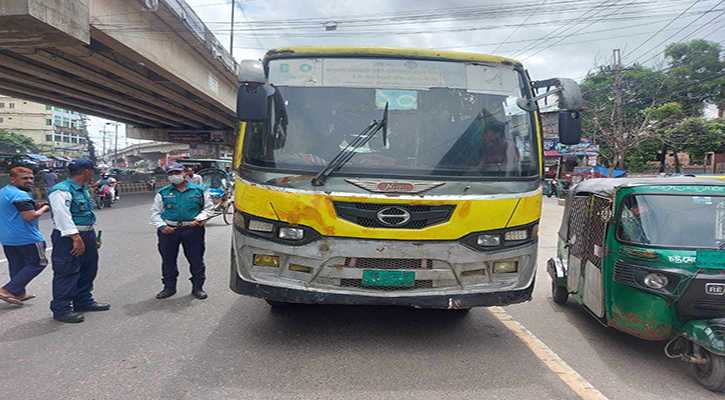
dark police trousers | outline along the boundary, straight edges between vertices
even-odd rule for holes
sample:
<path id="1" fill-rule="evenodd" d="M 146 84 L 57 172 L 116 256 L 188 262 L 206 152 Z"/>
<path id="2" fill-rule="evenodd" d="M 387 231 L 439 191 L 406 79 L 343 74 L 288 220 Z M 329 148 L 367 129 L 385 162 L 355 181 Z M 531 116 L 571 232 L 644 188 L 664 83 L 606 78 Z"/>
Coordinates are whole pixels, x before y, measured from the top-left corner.
<path id="1" fill-rule="evenodd" d="M 73 306 L 80 307 L 92 304 L 94 300 L 92 295 L 93 285 L 98 269 L 98 252 L 95 231 L 83 231 L 79 233 L 85 245 L 85 252 L 80 256 L 71 255 L 73 244 L 71 237 L 62 237 L 59 230 L 53 230 L 51 237 L 53 246 L 51 258 L 53 273 L 53 298 L 50 308 L 54 315 L 59 316 L 73 311 Z"/>
<path id="2" fill-rule="evenodd" d="M 177 263 L 180 245 L 182 246 L 185 257 L 190 264 L 191 281 L 194 288 L 201 289 L 205 281 L 205 267 L 203 259 L 205 248 L 205 227 L 189 227 L 185 226 L 175 228 L 175 231 L 169 234 L 162 233 L 160 229 L 157 230 L 158 240 L 158 248 L 162 258 L 162 281 L 165 288 L 170 288 L 175 289 L 178 275 L 179 273 Z"/>
<path id="3" fill-rule="evenodd" d="M 3 245 L 4 253 L 8 261 L 10 281 L 3 287 L 15 296 L 20 296 L 25 294 L 25 288 L 29 282 L 42 272 L 47 265 L 47 259 L 45 254 L 46 248 L 45 241 L 31 244 L 15 246 Z"/>

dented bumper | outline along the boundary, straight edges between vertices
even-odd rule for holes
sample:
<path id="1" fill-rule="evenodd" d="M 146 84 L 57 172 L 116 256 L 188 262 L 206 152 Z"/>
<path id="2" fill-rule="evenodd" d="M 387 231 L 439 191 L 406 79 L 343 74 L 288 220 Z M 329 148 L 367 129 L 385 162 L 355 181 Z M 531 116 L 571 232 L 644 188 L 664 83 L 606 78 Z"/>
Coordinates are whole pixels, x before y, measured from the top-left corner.
<path id="1" fill-rule="evenodd" d="M 297 303 L 379 305 L 396 305 L 426 308 L 469 308 L 479 306 L 497 306 L 523 302 L 531 299 L 536 266 L 536 243 L 492 252 L 482 252 L 471 249 L 456 241 L 406 241 L 324 238 L 303 246 L 290 246 L 247 236 L 235 230 L 233 240 L 230 287 L 237 293 L 277 301 Z M 415 275 L 414 285 L 402 288 L 366 286 L 363 273 L 370 270 L 405 271 Z M 494 269 L 494 262 L 516 262 L 517 272 L 497 273 Z M 277 266 L 255 266 L 255 255 L 274 256 Z"/>

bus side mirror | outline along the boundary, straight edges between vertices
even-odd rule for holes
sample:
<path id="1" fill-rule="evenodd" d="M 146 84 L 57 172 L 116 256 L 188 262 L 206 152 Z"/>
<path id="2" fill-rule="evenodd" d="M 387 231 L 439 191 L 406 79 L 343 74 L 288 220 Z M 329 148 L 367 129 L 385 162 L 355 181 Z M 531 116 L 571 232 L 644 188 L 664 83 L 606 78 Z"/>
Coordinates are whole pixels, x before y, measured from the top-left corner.
<path id="1" fill-rule="evenodd" d="M 268 98 L 270 95 L 262 63 L 258 60 L 243 60 L 239 63 L 238 72 L 240 84 L 237 96 L 237 115 L 240 120 L 245 121 L 263 121 L 268 118 L 269 110 Z"/>
<path id="2" fill-rule="evenodd" d="M 264 83 L 254 82 L 242 82 L 239 88 L 237 98 L 237 115 L 240 120 L 245 121 L 263 121 L 267 119 L 269 114 L 268 103 L 268 95 Z"/>
<path id="3" fill-rule="evenodd" d="M 558 131 L 560 144 L 571 145 L 579 144 L 581 140 L 581 133 L 582 129 L 581 124 L 581 117 L 579 111 L 560 111 L 558 115 Z"/>
<path id="4" fill-rule="evenodd" d="M 544 100 L 545 105 L 548 106 L 548 97 L 556 94 L 557 100 L 555 106 L 559 109 L 558 122 L 558 128 L 560 143 L 567 145 L 571 145 L 580 143 L 581 137 L 581 116 L 580 112 L 584 107 L 584 100 L 579 86 L 574 80 L 565 78 L 554 78 L 548 80 L 533 82 L 532 85 L 537 94 L 539 89 L 544 89 L 544 92 L 534 97 L 533 101 Z"/>

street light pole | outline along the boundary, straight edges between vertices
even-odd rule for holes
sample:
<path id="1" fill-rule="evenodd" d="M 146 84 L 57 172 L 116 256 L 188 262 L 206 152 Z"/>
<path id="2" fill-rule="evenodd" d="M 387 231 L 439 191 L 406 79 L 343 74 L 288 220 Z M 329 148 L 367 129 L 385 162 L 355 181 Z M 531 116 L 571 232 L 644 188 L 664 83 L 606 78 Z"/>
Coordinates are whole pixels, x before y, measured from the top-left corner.
<path id="1" fill-rule="evenodd" d="M 234 41 L 234 34 L 235 12 L 235 6 L 236 0 L 232 0 L 231 3 L 232 7 L 231 12 L 231 16 L 230 37 L 230 55 L 233 59 Z"/>
<path id="2" fill-rule="evenodd" d="M 118 167 L 118 123 L 115 123 L 115 133 L 114 156 L 114 160 L 113 165 Z"/>

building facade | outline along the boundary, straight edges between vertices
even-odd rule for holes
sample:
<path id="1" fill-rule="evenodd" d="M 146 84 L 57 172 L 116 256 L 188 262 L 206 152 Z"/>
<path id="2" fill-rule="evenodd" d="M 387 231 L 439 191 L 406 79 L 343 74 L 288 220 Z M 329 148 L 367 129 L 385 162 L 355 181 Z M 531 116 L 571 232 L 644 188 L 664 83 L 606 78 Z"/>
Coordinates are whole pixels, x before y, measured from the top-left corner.
<path id="1" fill-rule="evenodd" d="M 87 155 L 86 121 L 87 117 L 83 114 L 51 106 L 15 98 L 0 95 L 0 129 L 23 135 L 32 139 L 43 154 L 70 157 L 78 157 Z"/>
<path id="2" fill-rule="evenodd" d="M 46 144 L 47 136 L 53 133 L 54 128 L 53 123 L 53 112 L 51 107 L 42 104 L 0 95 L 0 129 L 10 131 L 31 138 L 35 144 L 42 148 Z"/>

